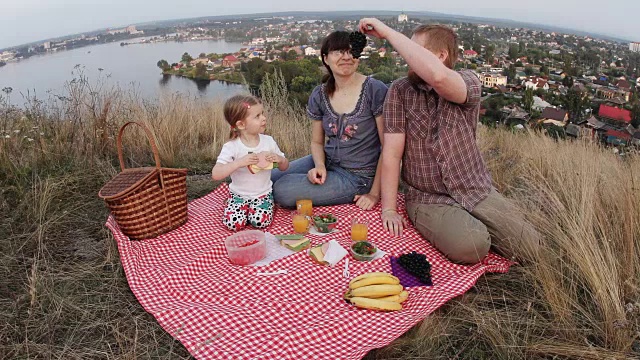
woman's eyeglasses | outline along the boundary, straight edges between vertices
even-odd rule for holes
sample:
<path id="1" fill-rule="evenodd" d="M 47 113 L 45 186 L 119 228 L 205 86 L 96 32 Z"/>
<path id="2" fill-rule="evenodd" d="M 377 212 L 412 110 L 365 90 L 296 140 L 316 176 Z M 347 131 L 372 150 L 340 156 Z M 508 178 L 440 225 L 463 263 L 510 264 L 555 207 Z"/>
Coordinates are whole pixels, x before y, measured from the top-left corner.
<path id="1" fill-rule="evenodd" d="M 340 50 L 335 50 L 329 51 L 329 55 L 336 57 L 342 57 L 346 54 L 350 56 L 352 56 L 351 49 L 344 49 Z"/>

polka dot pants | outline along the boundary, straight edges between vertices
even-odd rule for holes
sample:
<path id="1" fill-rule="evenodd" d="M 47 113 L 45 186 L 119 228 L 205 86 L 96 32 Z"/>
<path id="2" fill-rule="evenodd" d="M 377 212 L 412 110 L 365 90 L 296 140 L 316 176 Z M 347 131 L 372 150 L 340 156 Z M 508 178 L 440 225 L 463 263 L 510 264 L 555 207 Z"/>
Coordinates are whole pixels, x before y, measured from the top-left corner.
<path id="1" fill-rule="evenodd" d="M 230 197 L 227 201 L 227 204 L 224 212 L 223 221 L 224 225 L 229 229 L 233 231 L 238 231 L 244 229 L 248 223 L 255 228 L 265 228 L 271 224 L 273 217 L 273 207 L 274 205 L 272 192 L 256 198 L 244 198 L 230 191 Z"/>

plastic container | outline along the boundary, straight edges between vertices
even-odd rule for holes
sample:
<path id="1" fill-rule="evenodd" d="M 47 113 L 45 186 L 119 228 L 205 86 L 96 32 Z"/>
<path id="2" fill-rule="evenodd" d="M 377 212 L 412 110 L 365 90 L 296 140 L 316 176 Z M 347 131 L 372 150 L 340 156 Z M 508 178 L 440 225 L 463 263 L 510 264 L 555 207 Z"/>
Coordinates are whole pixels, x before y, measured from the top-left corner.
<path id="1" fill-rule="evenodd" d="M 318 214 L 320 215 L 313 216 L 312 219 L 314 226 L 318 232 L 323 233 L 328 233 L 334 230 L 337 225 L 338 221 L 338 217 L 332 214 Z M 330 222 L 327 222 L 321 219 L 326 215 L 330 215 L 333 217 L 334 221 Z"/>
<path id="2" fill-rule="evenodd" d="M 356 260 L 361 261 L 370 261 L 374 258 L 377 251 L 377 249 L 374 244 L 369 241 L 359 241 L 357 242 L 353 242 L 350 248 L 350 251 L 352 255 Z M 359 247 L 366 246 L 368 245 L 373 246 L 374 250 L 372 254 L 365 254 L 359 253 L 354 250 L 354 247 Z"/>
<path id="3" fill-rule="evenodd" d="M 225 246 L 231 263 L 238 265 L 248 265 L 256 262 L 262 259 L 266 256 L 266 246 L 265 235 L 262 231 L 256 230 L 245 230 L 234 234 L 226 238 L 225 242 Z"/>

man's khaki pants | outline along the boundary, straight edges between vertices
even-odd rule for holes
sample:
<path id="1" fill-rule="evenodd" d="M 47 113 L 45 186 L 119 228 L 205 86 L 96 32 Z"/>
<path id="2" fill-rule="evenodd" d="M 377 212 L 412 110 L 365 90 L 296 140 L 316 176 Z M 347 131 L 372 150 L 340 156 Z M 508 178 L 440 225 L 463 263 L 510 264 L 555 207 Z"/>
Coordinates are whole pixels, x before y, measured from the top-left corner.
<path id="1" fill-rule="evenodd" d="M 471 214 L 459 205 L 448 205 L 407 203 L 407 212 L 410 219 L 420 233 L 450 260 L 454 262 L 467 264 L 480 262 L 487 254 L 492 244 L 495 251 L 509 259 L 525 261 L 536 257 L 540 244 L 540 235 L 524 217 L 521 211 L 493 188 L 488 197 L 475 206 Z"/>

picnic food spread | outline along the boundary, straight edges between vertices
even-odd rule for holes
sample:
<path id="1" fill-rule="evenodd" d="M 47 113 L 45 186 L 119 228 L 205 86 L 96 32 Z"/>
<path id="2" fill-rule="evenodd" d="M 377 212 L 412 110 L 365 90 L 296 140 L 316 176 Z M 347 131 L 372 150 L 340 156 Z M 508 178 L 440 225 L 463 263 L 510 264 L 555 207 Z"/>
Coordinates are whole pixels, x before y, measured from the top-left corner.
<path id="1" fill-rule="evenodd" d="M 401 304 L 408 298 L 408 293 L 400 283 L 399 279 L 391 274 L 383 272 L 373 272 L 363 274 L 351 280 L 349 284 L 349 289 L 344 295 L 344 299 L 357 307 L 367 309 L 382 311 L 395 311 L 403 309 Z"/>
<path id="2" fill-rule="evenodd" d="M 349 282 L 349 288 L 343 297 L 347 302 L 359 308 L 380 311 L 396 311 L 402 309 L 402 303 L 407 299 L 409 294 L 401 283 L 399 278 L 389 273 L 383 272 L 371 272 L 357 276 Z M 304 217 L 311 220 L 320 233 L 330 233 L 337 223 L 338 218 L 331 213 L 324 213 L 312 216 L 300 214 L 299 208 L 294 215 L 293 225 L 295 234 L 274 235 L 281 246 L 292 251 L 297 252 L 308 249 L 308 254 L 312 261 L 319 264 L 333 266 L 348 254 L 337 241 L 333 240 L 312 246 L 309 238 L 305 237 L 306 233 L 296 230 L 295 216 Z M 229 237 L 225 242 L 231 263 L 239 265 L 248 265 L 260 260 L 266 256 L 264 252 L 260 253 L 261 249 L 265 242 L 264 233 L 254 230 L 250 230 L 237 233 Z M 407 272 L 420 278 L 430 277 L 430 266 L 424 255 L 413 252 L 400 256 L 399 263 Z M 366 236 L 361 240 L 351 242 L 350 250 L 353 258 L 360 261 L 370 261 L 375 257 L 378 250 L 372 242 L 366 240 Z M 366 226 L 366 222 L 356 221 L 356 223 Z M 264 236 L 258 237 L 255 233 L 259 233 Z"/>

